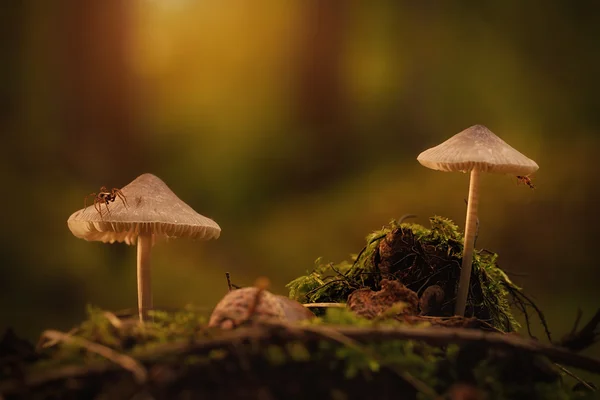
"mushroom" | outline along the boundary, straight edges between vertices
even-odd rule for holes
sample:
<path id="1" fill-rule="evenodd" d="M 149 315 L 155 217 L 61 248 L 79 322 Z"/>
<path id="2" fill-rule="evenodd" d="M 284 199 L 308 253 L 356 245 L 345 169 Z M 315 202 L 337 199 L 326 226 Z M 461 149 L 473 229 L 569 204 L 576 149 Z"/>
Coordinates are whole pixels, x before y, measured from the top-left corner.
<path id="1" fill-rule="evenodd" d="M 105 243 L 124 242 L 129 245 L 137 244 L 137 265 L 138 307 L 140 320 L 145 321 L 148 310 L 152 310 L 151 276 L 150 271 L 150 258 L 151 248 L 158 238 L 186 237 L 205 240 L 219 237 L 221 230 L 216 222 L 195 212 L 192 208 L 177 197 L 162 180 L 151 174 L 145 173 L 120 190 L 128 203 L 116 201 L 111 203 L 107 212 L 107 204 L 98 204 L 105 209 L 101 213 L 91 205 L 72 214 L 68 219 L 68 226 L 74 236 L 90 241 L 100 241 Z"/>
<path id="2" fill-rule="evenodd" d="M 480 172 L 507 174 L 527 176 L 539 168 L 537 163 L 523 155 L 498 137 L 483 125 L 474 125 L 457 134 L 439 145 L 422 152 L 416 159 L 424 166 L 435 170 L 470 172 L 470 180 L 461 271 L 455 308 L 455 315 L 464 316 L 469 287 L 475 236 L 479 195 Z"/>

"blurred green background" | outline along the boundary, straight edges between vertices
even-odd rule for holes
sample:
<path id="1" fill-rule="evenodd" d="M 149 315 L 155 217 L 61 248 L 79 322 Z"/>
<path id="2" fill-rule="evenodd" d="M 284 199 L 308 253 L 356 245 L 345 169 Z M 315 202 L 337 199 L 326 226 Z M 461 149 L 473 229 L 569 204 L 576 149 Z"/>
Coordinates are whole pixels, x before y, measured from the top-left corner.
<path id="1" fill-rule="evenodd" d="M 416 222 L 428 225 L 428 216 L 444 215 L 464 226 L 468 175 L 427 170 L 416 161 L 416 155 L 474 124 L 483 124 L 540 165 L 533 192 L 511 176 L 485 175 L 482 181 L 478 246 L 500 253 L 499 264 L 535 299 L 546 315 L 555 339 L 570 331 L 579 307 L 587 320 L 600 304 L 600 271 L 596 256 L 598 231 L 600 93 L 600 12 L 587 2 L 554 1 L 468 3 L 383 1 L 185 0 L 6 2 L 0 6 L 0 175 L 2 224 L 0 246 L 0 329 L 11 326 L 32 339 L 44 328 L 68 329 L 84 317 L 86 303 L 117 310 L 136 306 L 135 247 L 92 243 L 75 238 L 66 227 L 67 216 L 83 207 L 83 197 L 101 186 L 121 187 L 146 171 L 161 177 L 188 205 L 222 225 L 221 239 L 208 242 L 177 240 L 158 244 L 153 251 L 153 283 L 155 306 L 169 308 L 191 303 L 211 308 L 226 291 L 225 271 L 231 272 L 234 283 L 248 286 L 259 276 L 269 276 L 274 293 L 286 293 L 285 283 L 311 269 L 316 258 L 339 262 L 362 249 L 365 235 L 407 212 L 417 214 Z M 587 353 L 600 355 L 598 346 Z"/>

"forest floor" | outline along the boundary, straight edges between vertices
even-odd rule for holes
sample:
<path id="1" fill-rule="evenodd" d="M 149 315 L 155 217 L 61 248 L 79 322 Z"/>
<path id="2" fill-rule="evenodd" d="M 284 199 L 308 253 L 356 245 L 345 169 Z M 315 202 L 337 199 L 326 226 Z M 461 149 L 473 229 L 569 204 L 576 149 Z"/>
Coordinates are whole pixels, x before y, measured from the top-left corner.
<path id="1" fill-rule="evenodd" d="M 198 399 L 277 399 L 281 398 L 382 399 L 591 399 L 599 397 L 594 384 L 578 377 L 583 370 L 600 376 L 600 361 L 584 355 L 585 349 L 596 344 L 600 335 L 600 311 L 586 324 L 558 340 L 551 337 L 542 312 L 496 265 L 497 254 L 484 250 L 475 251 L 466 317 L 454 316 L 454 301 L 462 251 L 462 235 L 452 221 L 434 216 L 429 228 L 397 221 L 368 236 L 365 247 L 351 260 L 336 264 L 318 262 L 313 271 L 289 283 L 290 297 L 272 295 L 263 283 L 242 289 L 230 284 L 230 291 L 215 308 L 210 318 L 190 306 L 173 312 L 151 311 L 144 322 L 130 312 L 120 313 L 89 307 L 87 319 L 69 332 L 45 330 L 35 346 L 9 330 L 0 338 L 0 399 Z M 546 329 L 547 337 L 544 341 L 516 332 L 520 329 L 511 312 L 516 309 L 527 316 L 537 314 Z"/>

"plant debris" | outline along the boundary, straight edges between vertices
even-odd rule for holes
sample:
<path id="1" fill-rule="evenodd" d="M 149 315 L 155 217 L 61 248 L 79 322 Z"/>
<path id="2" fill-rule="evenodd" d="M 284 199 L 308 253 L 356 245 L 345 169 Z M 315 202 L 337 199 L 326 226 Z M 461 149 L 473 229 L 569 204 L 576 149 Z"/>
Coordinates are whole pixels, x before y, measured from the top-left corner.
<path id="1" fill-rule="evenodd" d="M 36 347 L 7 330 L 0 342 L 0 399 L 122 399 L 143 398 L 164 399 L 269 399 L 290 398 L 375 399 L 486 399 L 490 400 L 529 399 L 592 399 L 596 388 L 564 367 L 572 367 L 600 374 L 600 361 L 576 352 L 597 342 L 600 311 L 578 332 L 579 316 L 572 332 L 556 345 L 522 337 L 514 332 L 518 326 L 510 312 L 511 299 L 526 314 L 528 306 L 534 308 L 545 325 L 542 312 L 496 265 L 497 255 L 484 250 L 475 252 L 467 318 L 452 315 L 462 252 L 462 234 L 450 220 L 433 216 L 430 229 L 397 221 L 368 236 L 366 245 L 352 261 L 326 265 L 318 261 L 315 270 L 289 283 L 290 298 L 269 293 L 267 279 L 258 280 L 254 287 L 240 288 L 232 283 L 227 273 L 228 291 L 210 315 L 190 306 L 173 312 L 149 311 L 152 320 L 142 323 L 132 313 L 115 313 L 89 306 L 87 319 L 67 333 L 47 329 Z"/>
<path id="2" fill-rule="evenodd" d="M 578 325 L 582 315 L 581 310 L 578 310 L 578 314 L 574 325 L 572 331 L 557 344 L 573 351 L 580 351 L 600 341 L 600 308 L 586 325 L 579 331 L 577 331 Z"/>
<path id="3" fill-rule="evenodd" d="M 393 221 L 387 226 L 369 235 L 365 246 L 352 262 L 344 261 L 337 264 L 324 264 L 319 258 L 313 271 L 288 283 L 290 297 L 301 302 L 345 302 L 354 290 L 367 288 L 375 291 L 380 290 L 382 279 L 397 280 L 421 297 L 426 292 L 428 297 L 432 295 L 428 288 L 435 287 L 435 310 L 427 308 L 427 315 L 449 317 L 454 315 L 454 304 L 462 257 L 463 235 L 455 224 L 447 218 L 437 216 L 430 218 L 431 229 L 418 224 Z M 465 315 L 484 321 L 505 332 L 513 331 L 519 327 L 511 312 L 509 293 L 522 292 L 496 264 L 498 255 L 487 250 L 475 251 L 473 258 L 473 270 L 467 307 Z"/>
<path id="4" fill-rule="evenodd" d="M 51 347 L 38 347 L 39 359 L 4 372 L 0 379 L 0 394 L 4 399 L 89 398 L 106 398 L 117 399 L 144 396 L 157 399 L 180 398 L 209 398 L 213 399 L 252 398 L 316 397 L 393 399 L 433 399 L 468 388 L 491 399 L 583 399 L 590 391 L 589 386 L 577 392 L 551 361 L 600 373 L 600 361 L 574 353 L 566 349 L 510 334 L 459 328 L 435 328 L 425 323 L 415 326 L 393 319 L 382 320 L 361 318 L 349 310 L 332 308 L 322 317 L 300 323 L 264 319 L 250 320 L 231 330 L 207 327 L 206 318 L 188 309 L 174 313 L 154 312 L 154 322 L 141 324 L 134 318 L 119 319 L 120 323 L 111 320 L 112 314 L 90 307 L 89 318 L 70 334 L 43 334 L 47 338 L 59 338 Z"/>

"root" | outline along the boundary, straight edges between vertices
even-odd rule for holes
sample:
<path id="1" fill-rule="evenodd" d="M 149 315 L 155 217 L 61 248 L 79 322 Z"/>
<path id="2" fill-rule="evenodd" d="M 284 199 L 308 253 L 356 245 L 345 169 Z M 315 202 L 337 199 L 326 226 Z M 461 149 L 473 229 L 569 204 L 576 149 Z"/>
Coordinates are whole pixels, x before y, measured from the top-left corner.
<path id="1" fill-rule="evenodd" d="M 529 318 L 527 310 L 527 305 L 533 308 L 537 314 L 543 327 L 544 327 L 545 333 L 549 341 L 552 342 L 551 334 L 546 321 L 545 317 L 543 313 L 533 301 L 526 295 L 523 292 L 508 284 L 503 284 L 513 298 L 518 306 L 525 316 L 528 332 L 531 337 L 534 335 L 531 334 Z"/>
<path id="2" fill-rule="evenodd" d="M 578 322 L 581 318 L 581 310 L 579 310 L 577 318 L 572 331 L 556 344 L 574 351 L 580 351 L 590 346 L 599 341 L 600 337 L 600 308 L 587 324 L 578 332 L 577 331 Z"/>

